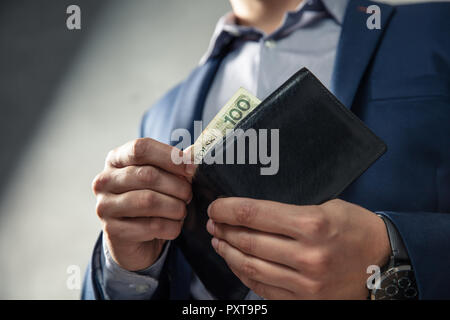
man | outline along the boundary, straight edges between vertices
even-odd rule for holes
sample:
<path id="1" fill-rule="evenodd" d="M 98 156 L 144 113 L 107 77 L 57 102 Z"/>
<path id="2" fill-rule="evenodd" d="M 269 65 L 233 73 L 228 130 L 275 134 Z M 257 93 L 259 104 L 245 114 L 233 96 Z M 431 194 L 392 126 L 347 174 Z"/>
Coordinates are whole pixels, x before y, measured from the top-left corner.
<path id="1" fill-rule="evenodd" d="M 386 280 L 386 294 L 390 289 L 404 290 L 406 298 L 450 298 L 450 125 L 450 3 L 415 4 L 395 7 L 363 0 L 230 0 L 233 11 L 219 21 L 207 53 L 188 79 L 173 89 L 147 112 L 141 126 L 142 138 L 109 152 L 104 169 L 92 183 L 97 200 L 97 212 L 103 224 L 103 232 L 97 243 L 85 281 L 83 297 L 101 299 L 214 298 L 197 278 L 180 252 L 171 241 L 179 235 L 192 193 L 190 182 L 195 169 L 194 165 L 174 164 L 171 160 L 170 134 L 176 128 L 192 128 L 194 119 L 208 123 L 240 85 L 263 99 L 300 68 L 306 66 L 348 107 L 362 119 L 388 145 L 388 152 L 348 188 L 340 198 L 315 206 L 297 206 L 255 199 L 225 198 L 214 201 L 207 212 L 210 218 L 206 228 L 213 236 L 211 244 L 240 280 L 250 289 L 246 298 L 289 299 L 364 299 L 368 297 L 368 266 L 378 266 L 384 270 L 397 257 L 413 271 L 399 280 Z M 379 28 L 368 20 L 371 16 L 366 9 L 375 4 L 379 7 Z"/>

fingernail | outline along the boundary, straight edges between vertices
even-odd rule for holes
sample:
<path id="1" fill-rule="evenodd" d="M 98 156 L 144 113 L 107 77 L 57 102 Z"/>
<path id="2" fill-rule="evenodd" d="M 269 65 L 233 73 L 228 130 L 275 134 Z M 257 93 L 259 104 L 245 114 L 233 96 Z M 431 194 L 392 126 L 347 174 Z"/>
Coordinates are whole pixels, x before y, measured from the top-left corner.
<path id="1" fill-rule="evenodd" d="M 185 171 L 188 176 L 193 176 L 194 172 L 195 172 L 196 166 L 193 161 L 192 154 L 192 146 L 189 147 L 183 151 L 183 160 L 186 165 L 185 166 Z"/>
<path id="2" fill-rule="evenodd" d="M 206 226 L 208 232 L 212 235 L 214 235 L 215 228 L 215 224 L 214 223 L 211 219 L 209 219 Z"/>
<path id="3" fill-rule="evenodd" d="M 211 217 L 210 212 L 212 204 L 213 203 L 209 204 L 208 208 L 207 209 L 207 213 L 208 217 Z"/>
<path id="4" fill-rule="evenodd" d="M 185 167 L 185 171 L 188 176 L 193 176 L 196 168 L 196 165 L 191 163 L 187 163 Z"/>
<path id="5" fill-rule="evenodd" d="M 188 204 L 192 201 L 193 197 L 193 193 L 191 193 L 190 197 L 186 203 L 187 204 Z"/>
<path id="6" fill-rule="evenodd" d="M 217 248 L 219 241 L 217 238 L 212 238 L 211 243 L 214 249 L 217 250 Z"/>

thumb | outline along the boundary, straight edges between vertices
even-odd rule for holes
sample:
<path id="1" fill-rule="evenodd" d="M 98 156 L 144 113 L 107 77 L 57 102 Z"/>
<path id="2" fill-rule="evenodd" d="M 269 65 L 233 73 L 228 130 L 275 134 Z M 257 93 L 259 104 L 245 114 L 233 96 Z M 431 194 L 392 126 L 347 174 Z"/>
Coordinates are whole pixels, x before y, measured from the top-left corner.
<path id="1" fill-rule="evenodd" d="M 186 177 L 189 182 L 192 182 L 192 179 L 198 166 L 198 165 L 194 163 L 194 161 L 193 144 L 183 151 L 183 162 L 184 162 L 186 166 L 185 167 Z"/>

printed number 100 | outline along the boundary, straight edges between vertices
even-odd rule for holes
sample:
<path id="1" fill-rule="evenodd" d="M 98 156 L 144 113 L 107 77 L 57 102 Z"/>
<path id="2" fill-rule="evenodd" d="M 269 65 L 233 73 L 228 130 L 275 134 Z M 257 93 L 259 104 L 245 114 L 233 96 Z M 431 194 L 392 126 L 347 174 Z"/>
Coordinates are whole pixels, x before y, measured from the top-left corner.
<path id="1" fill-rule="evenodd" d="M 243 113 L 244 112 L 249 110 L 250 108 L 250 103 L 246 100 L 241 98 L 237 101 L 236 106 L 236 107 L 230 109 L 227 113 L 224 118 L 224 122 L 226 123 L 227 121 L 234 125 L 236 125 L 237 122 L 242 119 Z"/>

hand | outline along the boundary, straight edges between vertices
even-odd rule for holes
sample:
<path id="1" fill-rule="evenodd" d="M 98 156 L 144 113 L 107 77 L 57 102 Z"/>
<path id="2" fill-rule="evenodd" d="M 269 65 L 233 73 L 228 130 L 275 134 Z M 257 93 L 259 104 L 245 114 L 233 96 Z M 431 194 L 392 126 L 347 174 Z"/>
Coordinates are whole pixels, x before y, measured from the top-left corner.
<path id="1" fill-rule="evenodd" d="M 369 276 L 366 272 L 368 265 L 382 266 L 387 262 L 391 249 L 385 225 L 381 218 L 375 214 L 359 206 L 340 200 L 332 200 L 317 206 L 302 206 L 290 205 L 269 201 L 240 198 L 222 198 L 213 202 L 208 209 L 209 220 L 207 224 L 207 231 L 213 235 L 212 244 L 218 254 L 224 258 L 230 268 L 243 283 L 257 294 L 268 299 L 366 299 L 368 295 L 366 283 Z"/>
<path id="2" fill-rule="evenodd" d="M 171 159 L 171 153 L 175 148 L 149 138 L 134 140 L 108 153 L 104 170 L 93 180 L 92 188 L 97 198 L 96 212 L 103 224 L 103 230 L 106 236 L 108 247 L 114 260 L 122 267 L 128 270 L 133 271 L 144 269 L 153 264 L 159 256 L 166 240 L 175 239 L 180 233 L 186 212 L 186 205 L 192 198 L 190 179 L 194 170 L 193 165 L 185 164 L 175 164 Z"/>

